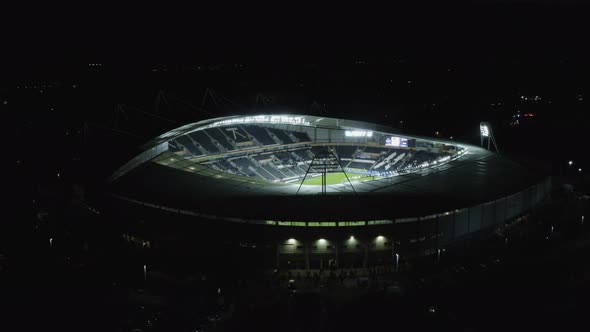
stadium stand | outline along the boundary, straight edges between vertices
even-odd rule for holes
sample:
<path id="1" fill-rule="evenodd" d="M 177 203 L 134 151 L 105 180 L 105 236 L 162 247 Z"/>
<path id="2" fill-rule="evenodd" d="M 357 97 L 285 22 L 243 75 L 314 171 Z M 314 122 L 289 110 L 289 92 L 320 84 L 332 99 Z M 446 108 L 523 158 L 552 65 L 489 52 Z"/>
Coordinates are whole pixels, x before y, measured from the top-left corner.
<path id="1" fill-rule="evenodd" d="M 314 146 L 311 148 L 311 152 L 312 152 L 314 156 L 324 152 L 332 150 L 331 147 L 318 146 Z"/>
<path id="2" fill-rule="evenodd" d="M 221 129 L 223 132 L 229 139 L 239 143 L 251 141 L 247 134 L 240 126 L 235 126 L 237 127 L 230 127 Z"/>
<path id="3" fill-rule="evenodd" d="M 235 163 L 239 168 L 241 172 L 249 176 L 253 176 L 255 177 L 259 175 L 256 172 L 252 171 L 251 168 L 256 169 L 256 166 L 246 157 L 241 157 L 231 160 L 231 161 Z"/>
<path id="4" fill-rule="evenodd" d="M 261 167 L 275 178 L 279 180 L 280 180 L 286 177 L 284 174 L 277 169 L 268 164 Z"/>
<path id="5" fill-rule="evenodd" d="M 272 145 L 277 143 L 268 135 L 268 133 L 263 127 L 251 125 L 249 126 L 244 126 L 244 129 L 251 135 L 259 142 L 263 145 Z"/>
<path id="6" fill-rule="evenodd" d="M 358 146 L 336 146 L 336 151 L 338 158 L 342 159 L 343 158 L 353 158 L 354 153 L 358 150 Z"/>
<path id="7" fill-rule="evenodd" d="M 288 164 L 286 165 L 292 164 L 295 162 L 295 158 L 291 152 L 287 151 L 280 151 L 278 152 L 274 152 L 273 155 L 283 164 Z"/>
<path id="8" fill-rule="evenodd" d="M 354 162 L 355 161 L 351 162 L 347 165 L 347 168 L 356 169 L 360 169 L 367 170 L 374 164 L 372 163 Z"/>
<path id="9" fill-rule="evenodd" d="M 210 167 L 217 170 L 237 175 L 242 175 L 264 179 L 271 181 L 279 181 L 303 176 L 307 171 L 309 163 L 317 154 L 327 151 L 334 153 L 339 159 L 343 168 L 363 172 L 402 172 L 415 169 L 431 162 L 442 156 L 439 154 L 422 150 L 418 151 L 412 151 L 402 148 L 357 145 L 311 146 L 304 146 L 274 151 L 270 147 L 279 144 L 290 144 L 310 141 L 309 134 L 302 132 L 290 131 L 262 126 L 246 124 L 228 128 L 209 128 L 204 130 L 193 132 L 170 141 L 169 148 L 171 152 L 188 153 L 197 156 L 228 151 L 235 151 L 244 147 L 255 148 L 247 151 L 248 155 L 221 160 L 214 160 L 204 163 Z"/>
<path id="10" fill-rule="evenodd" d="M 378 153 L 385 152 L 389 149 L 386 148 L 376 147 L 367 147 L 363 149 L 363 152 L 370 153 Z"/>
<path id="11" fill-rule="evenodd" d="M 221 159 L 217 161 L 218 164 L 223 167 L 226 171 L 231 173 L 234 174 L 241 174 L 241 172 L 228 161 Z"/>
<path id="12" fill-rule="evenodd" d="M 309 149 L 300 149 L 302 150 L 297 150 L 292 152 L 299 160 L 300 161 L 308 161 L 312 159 L 312 158 L 309 153 L 310 152 Z"/>
<path id="13" fill-rule="evenodd" d="M 210 138 L 205 132 L 201 131 L 196 131 L 186 135 L 188 136 L 193 140 L 197 142 L 210 153 L 216 153 L 220 152 L 219 148 L 214 144 Z"/>
<path id="14" fill-rule="evenodd" d="M 174 152 L 178 152 L 182 151 L 182 147 L 179 146 L 177 142 L 173 140 L 169 142 L 169 151 Z"/>
<path id="15" fill-rule="evenodd" d="M 298 132 L 292 131 L 294 132 L 291 132 L 293 136 L 295 136 L 298 141 L 301 142 L 307 142 L 311 141 L 311 139 L 307 133 L 302 132 Z"/>
<path id="16" fill-rule="evenodd" d="M 213 128 L 209 129 L 206 129 L 205 132 L 206 132 L 213 138 L 219 142 L 224 148 L 228 150 L 232 150 L 235 149 L 234 145 L 230 143 L 227 136 L 218 128 Z"/>
<path id="17" fill-rule="evenodd" d="M 265 154 L 261 154 L 252 156 L 252 158 L 256 160 L 256 161 L 260 161 L 271 160 L 273 159 L 273 155 L 269 153 L 263 153 Z"/>
<path id="18" fill-rule="evenodd" d="M 294 142 L 284 130 L 277 129 L 273 128 L 266 128 L 271 132 L 284 144 L 289 144 L 294 143 Z"/>
<path id="19" fill-rule="evenodd" d="M 177 138 L 176 137 L 175 141 L 178 142 L 179 146 L 184 148 L 191 152 L 191 153 L 196 156 L 204 154 L 194 145 L 193 141 L 186 136 L 181 136 Z"/>

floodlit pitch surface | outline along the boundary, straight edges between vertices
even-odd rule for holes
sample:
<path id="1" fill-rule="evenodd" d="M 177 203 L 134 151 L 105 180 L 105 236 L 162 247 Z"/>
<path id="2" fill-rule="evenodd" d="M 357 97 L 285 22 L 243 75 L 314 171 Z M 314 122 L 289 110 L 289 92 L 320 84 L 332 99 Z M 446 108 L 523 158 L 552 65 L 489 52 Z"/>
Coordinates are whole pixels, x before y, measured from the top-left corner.
<path id="1" fill-rule="evenodd" d="M 369 181 L 381 178 L 377 176 L 371 176 L 347 173 L 340 172 L 338 173 L 330 173 L 326 174 L 326 185 L 344 184 L 348 183 L 346 176 L 347 176 L 351 183 L 357 182 L 364 181 Z M 316 176 L 312 178 L 308 176 L 303 183 L 305 185 L 322 185 L 322 176 Z"/>

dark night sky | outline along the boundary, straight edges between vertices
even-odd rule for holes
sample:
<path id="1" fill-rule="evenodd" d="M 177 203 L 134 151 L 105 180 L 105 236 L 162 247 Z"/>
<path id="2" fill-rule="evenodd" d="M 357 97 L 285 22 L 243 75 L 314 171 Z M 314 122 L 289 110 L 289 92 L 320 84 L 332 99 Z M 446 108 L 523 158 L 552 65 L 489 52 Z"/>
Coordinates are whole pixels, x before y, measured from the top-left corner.
<path id="1" fill-rule="evenodd" d="M 506 56 L 517 54 L 536 57 L 551 54 L 573 56 L 585 50 L 584 36 L 588 6 L 572 1 L 532 1 L 485 1 L 447 2 L 443 5 L 428 1 L 402 5 L 393 3 L 387 8 L 377 8 L 362 4 L 311 7 L 301 4 L 280 7 L 198 6 L 183 8 L 164 6 L 158 8 L 122 6 L 114 8 L 98 4 L 82 8 L 38 8 L 7 15 L 3 52 L 9 60 L 2 63 L 5 70 L 22 71 L 31 64 L 65 64 L 78 60 L 85 62 L 92 57 L 122 62 L 180 62 L 192 59 L 218 61 L 222 59 L 250 58 L 265 61 L 338 60 L 347 55 L 381 56 L 390 54 L 420 56 L 430 61 L 440 61 L 445 58 L 478 61 L 483 57 Z"/>
<path id="2" fill-rule="evenodd" d="M 377 122 L 384 108 L 401 110 L 421 120 L 427 114 L 431 124 L 423 126 L 428 133 L 442 123 L 447 131 L 459 135 L 491 111 L 488 106 L 499 98 L 509 99 L 520 93 L 542 94 L 572 100 L 577 92 L 590 93 L 587 39 L 588 6 L 572 1 L 475 1 L 446 3 L 423 2 L 391 5 L 387 8 L 378 8 L 359 3 L 329 7 L 309 6 L 302 3 L 272 7 L 196 6 L 189 8 L 179 8 L 169 5 L 114 8 L 99 4 L 82 8 L 37 8 L 7 15 L 0 66 L 0 87 L 13 87 L 15 82 L 53 80 L 68 82 L 83 78 L 94 84 L 74 105 L 81 105 L 62 117 L 79 119 L 81 112 L 109 112 L 117 102 L 141 107 L 148 105 L 159 88 L 174 92 L 186 99 L 199 99 L 205 86 L 183 84 L 191 79 L 172 76 L 158 80 L 146 76 L 156 63 L 187 64 L 246 63 L 249 69 L 246 78 L 220 77 L 208 81 L 229 96 L 240 98 L 233 91 L 281 93 L 293 90 L 290 84 L 300 76 L 308 81 L 305 89 L 297 89 L 297 95 L 329 104 L 330 110 L 338 109 L 339 115 Z M 571 110 L 570 115 L 554 120 L 546 120 L 554 131 L 569 135 L 566 141 L 578 140 L 586 128 L 581 111 Z M 382 89 L 390 78 L 400 84 L 407 81 L 406 75 L 419 82 L 414 92 L 401 85 L 392 85 L 391 91 Z M 87 63 L 105 63 L 105 74 L 87 77 Z M 371 66 L 357 70 L 346 66 L 358 60 L 367 61 Z M 374 111 L 360 114 L 354 106 L 371 104 Z M 303 72 L 300 65 L 316 63 L 320 70 Z M 404 69 L 386 69 L 380 65 L 395 67 L 400 58 L 407 62 Z M 449 121 L 461 113 L 462 125 Z M 429 110 L 430 104 L 437 104 L 441 111 Z M 374 87 L 381 96 L 371 96 Z M 562 110 L 551 110 L 554 117 Z M 519 142 L 526 148 L 529 141 Z"/>

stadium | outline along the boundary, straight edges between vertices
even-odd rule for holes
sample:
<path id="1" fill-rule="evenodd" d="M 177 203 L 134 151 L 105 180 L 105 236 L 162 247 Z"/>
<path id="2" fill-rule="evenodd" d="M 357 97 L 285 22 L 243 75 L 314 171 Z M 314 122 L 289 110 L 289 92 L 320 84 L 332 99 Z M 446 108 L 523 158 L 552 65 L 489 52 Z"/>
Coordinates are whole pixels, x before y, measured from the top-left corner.
<path id="1" fill-rule="evenodd" d="M 187 244 L 182 245 L 184 249 L 209 252 L 226 250 L 219 243 L 250 251 L 249 263 L 259 256 L 262 265 L 291 269 L 320 268 L 329 265 L 355 267 L 398 263 L 399 259 L 435 255 L 448 245 L 464 239 L 473 239 L 525 214 L 532 209 L 549 193 L 551 184 L 548 178 L 484 148 L 451 140 L 407 135 L 387 126 L 344 119 L 292 114 L 220 117 L 189 124 L 164 133 L 143 146 L 143 151 L 115 172 L 109 180 L 111 197 L 121 206 L 159 215 L 155 228 L 165 227 L 165 220 L 180 219 L 192 230 L 184 233 Z M 148 239 L 162 247 L 178 247 L 178 239 L 167 241 L 165 236 L 156 230 Z M 482 146 L 484 139 L 491 140 L 487 127 L 482 127 Z"/>

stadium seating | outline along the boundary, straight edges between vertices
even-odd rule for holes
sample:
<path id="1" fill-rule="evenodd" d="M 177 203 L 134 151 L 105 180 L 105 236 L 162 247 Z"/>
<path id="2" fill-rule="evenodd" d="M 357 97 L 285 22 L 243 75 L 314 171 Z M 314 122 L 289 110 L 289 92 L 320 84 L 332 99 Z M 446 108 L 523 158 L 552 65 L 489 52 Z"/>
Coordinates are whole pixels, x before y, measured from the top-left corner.
<path id="1" fill-rule="evenodd" d="M 339 159 L 346 158 L 353 158 L 354 153 L 358 150 L 358 146 L 336 146 L 335 148 Z"/>
<path id="2" fill-rule="evenodd" d="M 277 169 L 273 167 L 270 165 L 265 165 L 261 167 L 279 181 L 287 177 L 281 172 Z"/>
<path id="3" fill-rule="evenodd" d="M 210 136 L 216 140 L 227 150 L 233 150 L 234 146 L 232 145 L 228 139 L 228 135 L 227 137 L 219 128 L 213 128 L 205 130 L 209 135 Z"/>
<path id="4" fill-rule="evenodd" d="M 263 127 L 252 125 L 248 126 L 244 126 L 244 129 L 251 135 L 260 143 L 263 145 L 272 145 L 277 143 L 269 136 L 267 132 Z"/>
<path id="5" fill-rule="evenodd" d="M 250 167 L 254 168 L 255 170 L 256 166 L 246 157 L 240 157 L 242 158 L 237 158 L 232 160 L 240 169 L 241 172 L 249 176 L 254 176 L 254 177 L 258 176 L 258 174 L 250 169 Z"/>
<path id="6" fill-rule="evenodd" d="M 210 128 L 185 135 L 177 138 L 170 142 L 169 148 L 171 152 L 188 153 L 197 156 L 237 150 L 243 147 L 253 148 L 260 147 L 260 149 L 248 150 L 248 156 L 236 156 L 229 159 L 209 161 L 205 164 L 217 170 L 233 174 L 255 177 L 272 181 L 279 181 L 303 176 L 309 167 L 309 163 L 317 154 L 327 151 L 334 153 L 339 159 L 343 168 L 353 171 L 383 173 L 401 172 L 415 169 L 427 165 L 442 155 L 426 151 L 413 151 L 409 149 L 374 146 L 350 145 L 316 146 L 297 145 L 281 150 L 273 151 L 273 147 L 279 144 L 290 144 L 310 141 L 309 135 L 303 132 L 289 131 L 281 129 L 248 124 L 231 127 Z"/>
<path id="7" fill-rule="evenodd" d="M 219 148 L 214 144 L 207 134 L 203 131 L 195 131 L 185 136 L 188 136 L 193 139 L 193 141 L 197 142 L 210 153 L 216 153 L 220 152 Z"/>
<path id="8" fill-rule="evenodd" d="M 298 140 L 300 142 L 307 142 L 311 141 L 311 139 L 307 133 L 302 132 L 298 132 L 292 131 L 294 132 L 291 132 L 293 136 L 295 136 Z"/>
<path id="9" fill-rule="evenodd" d="M 212 168 L 234 174 L 250 176 L 272 181 L 280 181 L 304 176 L 309 165 L 300 163 L 312 161 L 311 152 L 319 153 L 329 149 L 345 156 L 344 161 L 341 157 L 341 167 L 350 171 L 363 172 L 402 172 L 416 169 L 441 157 L 434 153 L 423 151 L 417 151 L 409 152 L 405 149 L 377 148 L 372 148 L 372 154 L 365 154 L 363 158 L 355 158 L 355 151 L 359 151 L 359 156 L 362 155 L 361 146 L 336 146 L 332 147 L 318 147 L 306 148 L 290 151 L 281 151 L 267 152 L 231 159 L 231 162 L 224 160 L 216 161 L 210 164 Z M 379 151 L 387 152 L 376 157 L 374 153 Z"/>
<path id="10" fill-rule="evenodd" d="M 168 143 L 169 149 L 169 151 L 174 152 L 179 152 L 183 150 L 181 146 L 175 141 L 173 140 Z"/>
<path id="11" fill-rule="evenodd" d="M 293 153 L 299 160 L 300 161 L 308 161 L 312 159 L 312 158 L 308 153 L 309 150 L 308 149 L 302 150 L 304 149 L 300 150 L 293 151 Z"/>
<path id="12" fill-rule="evenodd" d="M 318 154 L 327 152 L 332 150 L 330 146 L 330 148 L 325 146 L 314 146 L 311 148 L 311 152 L 315 155 L 319 155 Z"/>
<path id="13" fill-rule="evenodd" d="M 196 156 L 201 155 L 203 154 L 188 136 L 181 136 L 175 139 L 175 140 L 181 148 L 182 147 L 183 147 L 189 151 L 194 155 Z"/>
<path id="14" fill-rule="evenodd" d="M 362 151 L 368 153 L 376 153 L 387 152 L 388 149 L 387 148 L 375 147 L 367 147 L 362 150 Z"/>
<path id="15" fill-rule="evenodd" d="M 291 152 L 287 151 L 280 151 L 278 152 L 274 152 L 273 155 L 283 164 L 291 164 L 295 162 L 295 158 Z"/>
<path id="16" fill-rule="evenodd" d="M 266 128 L 271 132 L 284 144 L 290 144 L 295 142 L 289 137 L 284 130 L 277 129 L 273 128 Z"/>
<path id="17" fill-rule="evenodd" d="M 258 161 L 271 160 L 273 159 L 273 154 L 267 153 L 263 153 L 265 154 L 261 154 L 252 156 L 252 158 Z"/>
<path id="18" fill-rule="evenodd" d="M 359 169 L 368 170 L 374 164 L 370 163 L 354 162 L 350 162 L 347 166 L 347 168 L 355 169 Z"/>

